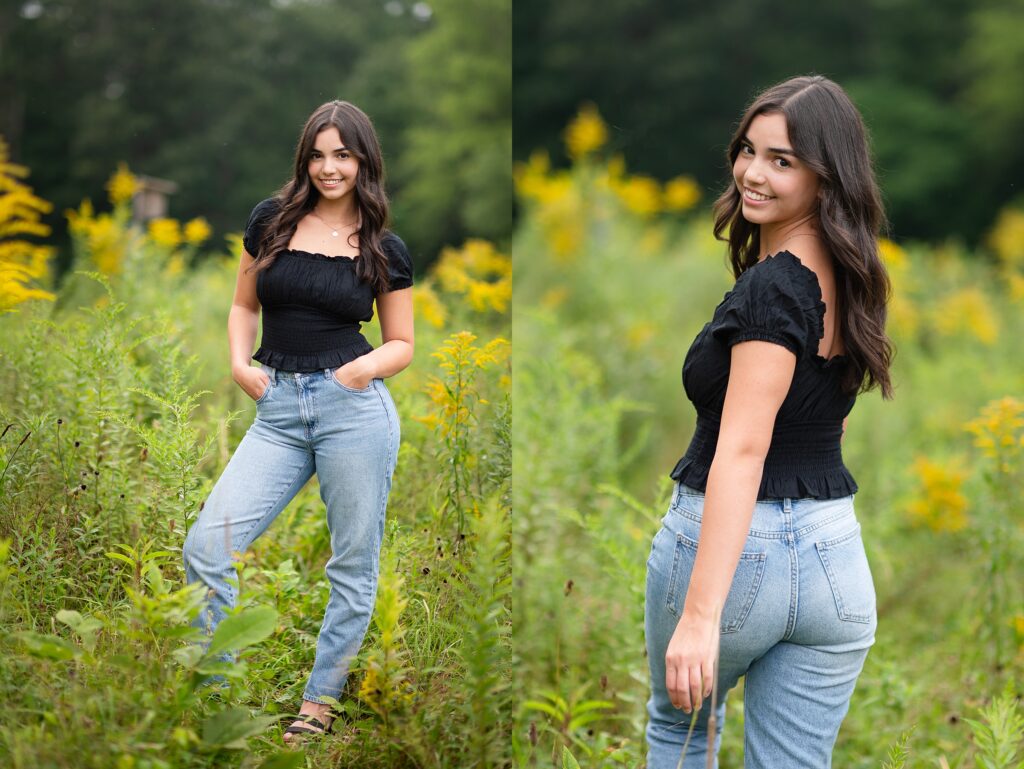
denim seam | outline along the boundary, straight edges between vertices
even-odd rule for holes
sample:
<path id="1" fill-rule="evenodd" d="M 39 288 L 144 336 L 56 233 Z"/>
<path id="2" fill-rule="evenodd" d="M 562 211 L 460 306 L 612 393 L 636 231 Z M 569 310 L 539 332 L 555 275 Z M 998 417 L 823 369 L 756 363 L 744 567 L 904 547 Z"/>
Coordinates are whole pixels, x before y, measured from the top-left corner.
<path id="1" fill-rule="evenodd" d="M 842 620 L 868 624 L 872 621 L 872 615 L 856 614 L 847 609 L 842 598 L 842 592 L 839 587 L 838 578 L 828 554 L 831 548 L 855 537 L 860 532 L 856 528 L 846 534 L 814 544 L 827 575 L 839 615 Z"/>

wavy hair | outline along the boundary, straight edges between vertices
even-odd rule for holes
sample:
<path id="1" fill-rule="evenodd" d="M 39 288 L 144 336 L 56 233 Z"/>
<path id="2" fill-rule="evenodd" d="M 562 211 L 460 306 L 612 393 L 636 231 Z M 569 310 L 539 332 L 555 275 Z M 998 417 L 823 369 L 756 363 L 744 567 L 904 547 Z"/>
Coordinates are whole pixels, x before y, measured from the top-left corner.
<path id="1" fill-rule="evenodd" d="M 819 234 L 834 260 L 840 324 L 848 360 L 840 382 L 844 393 L 851 396 L 881 386 L 883 398 L 893 398 L 890 368 L 895 349 L 885 332 L 887 305 L 892 290 L 889 276 L 879 256 L 878 239 L 887 222 L 873 169 L 866 131 L 858 111 L 840 85 L 821 75 L 790 78 L 763 91 L 745 111 L 726 153 L 732 169 L 751 123 L 758 115 L 778 113 L 785 117 L 791 144 L 796 156 L 818 175 L 820 186 L 816 220 Z M 757 263 L 760 246 L 760 226 L 743 218 L 741 195 L 735 183 L 731 183 L 714 204 L 714 237 L 728 242 L 732 268 L 735 278 Z"/>
<path id="2" fill-rule="evenodd" d="M 389 223 L 389 205 L 384 185 L 384 168 L 378 139 L 369 117 L 355 105 L 345 101 L 333 100 L 318 107 L 306 121 L 296 149 L 292 178 L 274 195 L 279 208 L 263 231 L 252 269 L 267 269 L 287 247 L 301 219 L 314 209 L 320 196 L 309 177 L 308 168 L 316 138 L 323 131 L 332 127 L 337 129 L 347 148 L 359 161 L 355 187 L 359 224 L 350 237 L 358 236 L 359 244 L 358 275 L 379 293 L 388 289 L 388 258 L 382 247 L 382 240 Z"/>

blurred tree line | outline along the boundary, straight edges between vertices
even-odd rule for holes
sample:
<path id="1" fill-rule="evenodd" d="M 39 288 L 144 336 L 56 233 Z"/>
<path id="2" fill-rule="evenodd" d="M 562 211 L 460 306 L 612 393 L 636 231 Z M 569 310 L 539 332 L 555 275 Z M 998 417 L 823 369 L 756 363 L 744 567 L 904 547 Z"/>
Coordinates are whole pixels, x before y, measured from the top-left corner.
<path id="1" fill-rule="evenodd" d="M 762 88 L 794 75 L 818 73 L 840 82 L 861 109 L 871 134 L 878 170 L 895 236 L 933 240 L 954 235 L 973 243 L 990 227 L 999 209 L 1022 193 L 1019 182 L 1024 171 L 1024 96 L 1019 81 L 1024 68 L 1024 0 L 866 0 L 854 3 L 829 3 L 818 0 L 723 0 L 713 3 L 690 0 L 609 0 L 599 6 L 580 2 L 552 4 L 535 0 L 514 0 L 515 159 L 524 161 L 534 149 L 545 148 L 554 160 L 563 159 L 561 131 L 583 102 L 593 101 L 611 126 L 610 148 L 624 153 L 629 169 L 664 179 L 688 172 L 716 196 L 729 177 L 724 150 L 744 107 Z"/>
<path id="2" fill-rule="evenodd" d="M 56 206 L 49 222 L 63 233 L 63 211 L 85 198 L 104 199 L 103 185 L 121 160 L 134 172 L 167 179 L 179 185 L 168 214 L 182 219 L 204 215 L 219 233 L 242 230 L 252 207 L 288 179 L 301 125 L 316 106 L 335 97 L 354 102 L 373 118 L 383 146 L 395 229 L 405 239 L 422 269 L 444 244 L 459 244 L 469 235 L 508 244 L 511 226 L 511 0 L 174 0 L 6 0 L 0 4 L 0 133 L 10 142 L 12 159 L 31 168 L 30 185 Z"/>

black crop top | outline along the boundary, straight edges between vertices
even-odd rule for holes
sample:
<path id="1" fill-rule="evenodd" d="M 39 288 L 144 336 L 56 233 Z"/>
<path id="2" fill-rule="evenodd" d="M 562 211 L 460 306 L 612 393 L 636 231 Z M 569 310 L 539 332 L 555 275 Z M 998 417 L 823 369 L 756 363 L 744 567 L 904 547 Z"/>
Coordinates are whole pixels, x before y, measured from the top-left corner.
<path id="1" fill-rule="evenodd" d="M 261 345 L 252 358 L 275 368 L 306 372 L 338 367 L 372 350 L 372 346 L 361 333 L 360 324 L 372 320 L 375 293 L 372 286 L 357 276 L 356 259 L 287 249 L 277 255 L 272 266 L 257 273 L 256 291 L 262 310 L 263 335 Z M 389 290 L 399 290 L 413 286 L 413 271 L 411 259 L 403 241 L 395 234 L 388 232 L 382 238 L 382 246 L 389 259 Z M 278 203 L 272 197 L 259 203 L 252 211 L 243 238 L 245 249 L 255 257 L 263 230 L 277 211 Z"/>
<path id="2" fill-rule="evenodd" d="M 689 448 L 670 474 L 673 479 L 704 492 L 715 452 L 731 362 L 731 346 L 743 341 L 762 340 L 782 345 L 798 356 L 793 381 L 777 415 L 757 499 L 806 498 L 832 499 L 854 494 L 859 487 L 844 465 L 840 447 L 843 420 L 853 408 L 856 396 L 843 395 L 839 381 L 848 356 L 839 355 L 827 360 L 817 354 L 818 342 L 823 336 L 825 307 L 816 274 L 790 252 L 784 250 L 759 262 L 742 273 L 693 342 L 685 358 L 682 374 L 684 391 L 697 410 L 697 424 Z"/>

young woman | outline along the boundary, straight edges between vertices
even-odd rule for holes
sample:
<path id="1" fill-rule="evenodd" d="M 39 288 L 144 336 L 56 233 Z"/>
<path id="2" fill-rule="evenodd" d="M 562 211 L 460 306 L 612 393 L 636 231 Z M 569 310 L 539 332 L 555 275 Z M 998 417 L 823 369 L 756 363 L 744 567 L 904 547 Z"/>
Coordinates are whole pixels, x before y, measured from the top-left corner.
<path id="1" fill-rule="evenodd" d="M 369 117 L 350 103 L 334 100 L 319 107 L 307 120 L 296 151 L 293 178 L 273 197 L 258 203 L 249 218 L 228 327 L 233 379 L 256 402 L 256 417 L 210 494 L 186 538 L 183 555 L 188 582 L 203 581 L 211 597 L 198 621 L 210 634 L 236 600 L 232 552 L 245 552 L 315 472 L 326 510 L 332 553 L 326 567 L 330 593 L 299 715 L 283 736 L 289 742 L 329 731 L 333 717 L 327 699 L 340 697 L 351 659 L 360 647 L 374 606 L 385 511 L 401 435 L 395 406 L 383 380 L 408 366 L 413 356 L 412 263 L 403 242 L 388 230 L 388 209 L 380 148 Z M 384 342 L 375 350 L 360 333 L 360 324 L 371 320 L 375 303 Z M 252 354 L 261 307 L 263 323 L 262 345 Z M 249 366 L 250 356 L 262 364 L 259 368 Z"/>
<path id="2" fill-rule="evenodd" d="M 876 629 L 875 591 L 852 500 L 858 487 L 842 461 L 840 441 L 857 394 L 879 385 L 885 398 L 893 397 L 889 371 L 893 348 L 884 331 L 890 282 L 878 255 L 877 236 L 885 221 L 861 117 L 839 85 L 821 76 L 790 79 L 763 92 L 746 111 L 728 149 L 732 182 L 716 203 L 715 237 L 728 241 L 736 282 L 689 348 L 683 367 L 684 390 L 697 409 L 697 426 L 688 450 L 673 470 L 674 498 L 653 541 L 648 567 L 645 618 L 652 693 L 648 703 L 648 769 L 702 768 L 709 748 L 717 757 L 725 713 L 725 694 L 744 676 L 744 766 L 748 769 L 821 769 L 831 765 L 831 752 Z M 713 714 L 708 700 L 716 677 L 719 703 Z M 683 749 L 693 717 L 697 720 L 684 756 Z M 714 715 L 714 733 L 709 747 L 709 717 Z"/>

